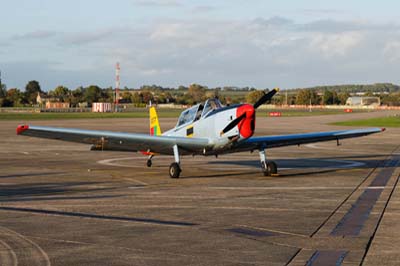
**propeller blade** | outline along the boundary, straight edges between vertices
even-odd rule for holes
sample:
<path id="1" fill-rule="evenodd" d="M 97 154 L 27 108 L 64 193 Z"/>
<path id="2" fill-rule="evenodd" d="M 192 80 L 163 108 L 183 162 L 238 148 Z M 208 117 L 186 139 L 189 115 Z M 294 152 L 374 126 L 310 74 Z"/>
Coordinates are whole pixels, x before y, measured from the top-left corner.
<path id="1" fill-rule="evenodd" d="M 246 113 L 243 113 L 242 115 L 238 117 L 233 120 L 222 130 L 220 134 L 221 136 L 232 129 L 236 126 L 246 117 Z"/>
<path id="2" fill-rule="evenodd" d="M 259 99 L 253 106 L 256 110 L 260 105 L 262 105 L 263 104 L 272 98 L 279 90 L 280 89 L 276 88 L 270 91 Z"/>

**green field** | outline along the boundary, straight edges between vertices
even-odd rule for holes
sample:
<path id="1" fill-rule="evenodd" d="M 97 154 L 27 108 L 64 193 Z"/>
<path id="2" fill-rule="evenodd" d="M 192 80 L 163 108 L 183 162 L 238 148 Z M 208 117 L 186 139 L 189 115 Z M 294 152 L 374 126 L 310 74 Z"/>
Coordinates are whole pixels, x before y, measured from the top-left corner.
<path id="1" fill-rule="evenodd" d="M 281 112 L 283 117 L 294 117 L 313 116 L 328 115 L 345 114 L 344 110 L 338 109 L 313 109 L 311 112 L 307 109 L 273 109 L 269 110 L 260 110 L 257 112 L 257 116 L 261 116 L 260 115 L 264 116 L 268 115 L 269 112 Z M 363 110 L 354 110 L 353 113 L 366 112 Z"/>
<path id="2" fill-rule="evenodd" d="M 98 119 L 121 118 L 149 118 L 148 110 L 144 109 L 139 111 L 132 112 L 108 113 L 93 113 L 89 112 L 75 113 L 0 113 L 0 120 L 17 120 L 21 121 L 32 120 L 53 120 L 76 119 Z M 181 111 L 182 110 L 166 110 L 158 111 L 159 118 L 169 118 L 178 117 Z"/>
<path id="3" fill-rule="evenodd" d="M 147 118 L 149 115 L 147 109 L 138 109 L 131 112 L 105 113 L 78 112 L 54 113 L 48 112 L 38 113 L 20 112 L 16 113 L 8 112 L 0 112 L 0 120 L 13 120 L 18 121 L 41 120 L 53 120 L 76 119 L 98 119 L 121 118 Z M 305 109 L 259 109 L 257 112 L 257 117 L 267 117 L 269 112 L 281 112 L 283 117 L 296 117 L 311 116 L 326 115 L 343 114 L 344 110 L 338 110 L 318 109 L 310 111 Z M 157 111 L 160 118 L 178 118 L 183 109 L 158 109 Z M 363 112 L 362 110 L 356 112 Z"/>
<path id="4" fill-rule="evenodd" d="M 380 127 L 400 127 L 400 116 L 392 116 L 390 117 L 375 118 L 360 120 L 346 121 L 333 123 L 333 125 L 350 126 L 359 126 Z"/>

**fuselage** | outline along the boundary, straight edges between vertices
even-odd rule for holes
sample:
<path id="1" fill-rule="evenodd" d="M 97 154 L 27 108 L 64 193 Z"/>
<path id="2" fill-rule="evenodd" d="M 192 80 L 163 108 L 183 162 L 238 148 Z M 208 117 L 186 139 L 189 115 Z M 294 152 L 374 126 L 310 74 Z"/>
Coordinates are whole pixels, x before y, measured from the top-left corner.
<path id="1" fill-rule="evenodd" d="M 227 145 L 232 145 L 250 137 L 253 135 L 255 127 L 255 112 L 253 106 L 248 104 L 242 104 L 227 106 L 223 107 L 217 99 L 208 99 L 203 106 L 203 104 L 199 104 L 185 110 L 181 114 L 178 120 L 176 127 L 164 133 L 165 136 L 172 136 L 202 138 L 208 138 L 210 145 L 210 153 L 214 153 L 219 150 L 227 148 Z M 222 134 L 222 131 L 237 118 L 241 119 L 238 124 L 228 131 Z"/>

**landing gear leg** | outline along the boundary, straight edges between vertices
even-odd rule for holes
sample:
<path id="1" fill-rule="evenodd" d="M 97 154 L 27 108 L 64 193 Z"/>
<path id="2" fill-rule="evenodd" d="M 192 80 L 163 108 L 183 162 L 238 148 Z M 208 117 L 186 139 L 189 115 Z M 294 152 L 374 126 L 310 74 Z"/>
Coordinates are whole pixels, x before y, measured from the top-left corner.
<path id="1" fill-rule="evenodd" d="M 272 161 L 268 161 L 267 163 L 266 158 L 265 151 L 264 149 L 260 149 L 259 152 L 261 164 L 262 171 L 265 177 L 266 176 L 277 176 L 278 174 L 277 167 L 276 163 Z"/>
<path id="2" fill-rule="evenodd" d="M 178 146 L 174 144 L 173 149 L 175 162 L 170 165 L 169 172 L 171 178 L 179 178 L 181 172 L 180 163 L 179 153 Z"/>
<path id="3" fill-rule="evenodd" d="M 151 155 L 148 157 L 147 164 L 146 162 L 147 167 L 151 167 L 152 165 L 152 159 L 154 156 L 155 155 Z"/>

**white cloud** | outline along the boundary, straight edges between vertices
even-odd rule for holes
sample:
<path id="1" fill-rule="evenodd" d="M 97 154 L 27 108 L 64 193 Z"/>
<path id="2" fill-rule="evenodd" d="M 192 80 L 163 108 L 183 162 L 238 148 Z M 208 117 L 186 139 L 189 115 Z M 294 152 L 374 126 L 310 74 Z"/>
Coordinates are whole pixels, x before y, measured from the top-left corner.
<path id="1" fill-rule="evenodd" d="M 364 39 L 363 34 L 359 32 L 345 32 L 341 33 L 333 34 L 320 33 L 313 36 L 311 40 L 310 47 L 311 50 L 322 52 L 321 53 L 323 57 L 330 58 L 337 56 L 345 56 L 349 54 L 351 50 L 356 48 Z"/>
<path id="2" fill-rule="evenodd" d="M 101 28 L 96 31 L 81 31 L 57 34 L 39 44 L 28 41 L 11 47 L 10 54 L 28 58 L 27 50 L 36 56 L 35 60 L 42 58 L 51 58 L 63 63 L 57 66 L 49 65 L 47 70 L 50 75 L 52 68 L 58 78 L 63 70 L 71 76 L 75 73 L 80 72 L 79 78 L 84 77 L 86 72 L 92 79 L 98 71 L 99 86 L 107 86 L 113 83 L 113 69 L 116 61 L 121 62 L 122 86 L 139 86 L 143 84 L 158 84 L 166 86 L 174 86 L 196 82 L 211 86 L 232 85 L 266 87 L 276 86 L 287 87 L 296 87 L 325 84 L 378 81 L 400 82 L 399 78 L 392 73 L 400 72 L 400 67 L 392 63 L 400 58 L 400 29 L 397 24 L 378 24 L 356 21 L 335 21 L 329 20 L 300 23 L 283 17 L 249 20 L 226 20 L 195 18 L 190 19 L 159 20 L 146 23 L 136 23 L 125 27 Z"/>

